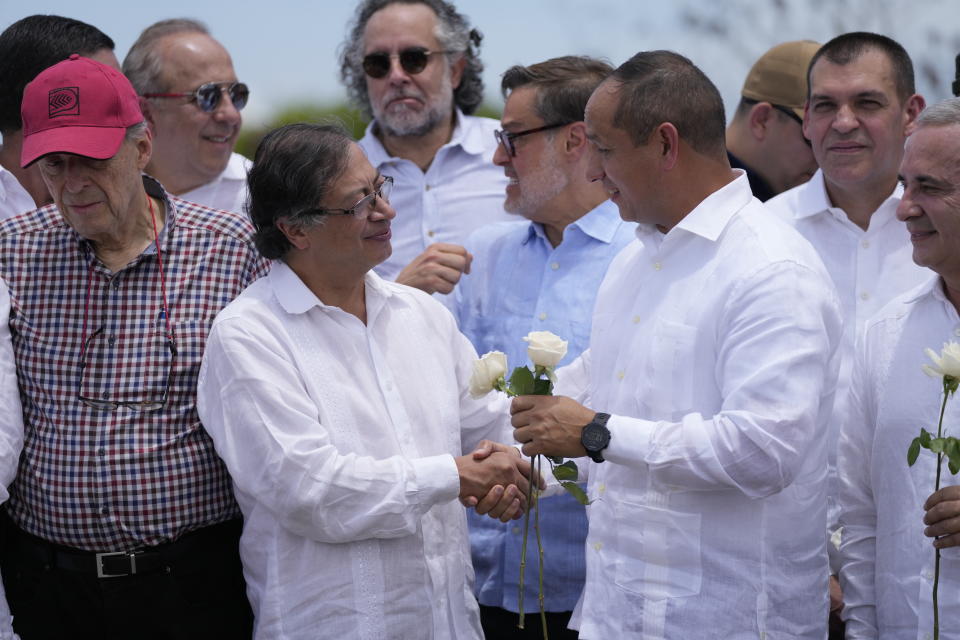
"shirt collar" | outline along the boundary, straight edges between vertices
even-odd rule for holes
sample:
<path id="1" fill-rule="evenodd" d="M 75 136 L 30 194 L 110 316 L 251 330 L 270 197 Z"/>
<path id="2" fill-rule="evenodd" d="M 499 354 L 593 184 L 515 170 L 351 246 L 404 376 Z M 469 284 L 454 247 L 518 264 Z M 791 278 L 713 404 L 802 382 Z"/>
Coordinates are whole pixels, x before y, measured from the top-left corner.
<path id="1" fill-rule="evenodd" d="M 290 314 L 298 314 L 305 313 L 315 307 L 330 310 L 339 308 L 324 303 L 312 292 L 292 269 L 282 259 L 272 262 L 271 268 L 267 275 L 274 295 L 283 309 Z M 368 320 L 387 298 L 391 297 L 393 293 L 389 287 L 372 269 L 365 275 L 365 291 Z"/>
<path id="2" fill-rule="evenodd" d="M 467 153 L 473 155 L 480 155 L 484 153 L 486 146 L 483 140 L 483 128 L 476 120 L 466 118 L 459 108 L 456 108 L 454 126 L 450 141 L 440 148 L 459 146 Z M 376 125 L 375 119 L 366 128 L 363 142 L 368 154 L 368 159 L 373 166 L 378 167 L 388 162 L 401 159 L 390 155 L 374 132 Z"/>
<path id="3" fill-rule="evenodd" d="M 245 157 L 237 153 L 232 153 L 225 169 L 219 177 L 224 179 L 233 181 L 237 180 L 241 180 L 245 181 L 247 177 L 247 166 L 250 162 Z"/>
<path id="4" fill-rule="evenodd" d="M 818 169 L 812 178 L 806 183 L 799 187 L 797 203 L 793 212 L 794 218 L 799 219 L 805 218 L 831 211 L 842 212 L 832 205 L 826 189 L 825 180 L 822 169 Z M 893 191 L 884 202 L 878 207 L 878 211 L 883 210 L 886 203 L 895 198 L 897 202 L 902 198 L 903 188 L 899 181 Z"/>
<path id="5" fill-rule="evenodd" d="M 612 242 L 620 225 L 624 221 L 619 217 L 619 208 L 607 199 L 568 226 L 576 227 L 585 235 L 595 240 L 608 244 Z M 521 244 L 527 244 L 536 236 L 545 242 L 549 242 L 541 223 L 531 222 L 528 227 L 528 232 Z"/>
<path id="6" fill-rule="evenodd" d="M 674 229 L 681 229 L 715 242 L 734 214 L 740 210 L 754 199 L 746 173 L 741 169 L 732 170 L 738 174 L 734 180 L 711 194 L 699 204 L 678 223 Z"/>
<path id="7" fill-rule="evenodd" d="M 943 290 L 943 282 L 941 277 L 936 272 L 930 271 L 927 279 L 904 296 L 904 302 L 908 304 L 914 303 L 926 297 L 931 296 L 944 303 L 952 306 Z"/>

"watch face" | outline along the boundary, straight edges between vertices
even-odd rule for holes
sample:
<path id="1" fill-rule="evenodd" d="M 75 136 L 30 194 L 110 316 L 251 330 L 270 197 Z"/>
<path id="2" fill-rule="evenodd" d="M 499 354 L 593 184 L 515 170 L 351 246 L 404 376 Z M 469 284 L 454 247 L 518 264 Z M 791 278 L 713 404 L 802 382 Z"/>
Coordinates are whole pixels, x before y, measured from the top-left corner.
<path id="1" fill-rule="evenodd" d="M 609 433 L 604 427 L 590 422 L 584 429 L 582 433 L 582 443 L 585 449 L 589 451 L 598 451 L 605 447 L 609 440 Z"/>

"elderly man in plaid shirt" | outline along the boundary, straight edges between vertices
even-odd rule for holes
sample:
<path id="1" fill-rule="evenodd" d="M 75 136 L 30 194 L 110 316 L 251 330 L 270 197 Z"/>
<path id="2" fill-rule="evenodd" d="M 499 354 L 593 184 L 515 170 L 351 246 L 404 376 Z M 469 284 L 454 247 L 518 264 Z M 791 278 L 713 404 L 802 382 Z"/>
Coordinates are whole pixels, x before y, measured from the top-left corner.
<path id="1" fill-rule="evenodd" d="M 268 268 L 251 243 L 251 227 L 239 216 L 215 211 L 171 197 L 156 181 L 140 173 L 150 159 L 152 143 L 133 88 L 119 71 L 76 55 L 42 72 L 25 90 L 22 108 L 24 138 L 21 162 L 25 166 L 37 163 L 55 204 L 0 223 L 0 275 L 9 284 L 9 320 L 24 412 L 25 445 L 7 508 L 2 572 L 16 632 L 23 638 L 249 638 L 251 621 L 237 548 L 241 524 L 227 473 L 197 417 L 194 395 L 207 330 L 217 312 Z"/>

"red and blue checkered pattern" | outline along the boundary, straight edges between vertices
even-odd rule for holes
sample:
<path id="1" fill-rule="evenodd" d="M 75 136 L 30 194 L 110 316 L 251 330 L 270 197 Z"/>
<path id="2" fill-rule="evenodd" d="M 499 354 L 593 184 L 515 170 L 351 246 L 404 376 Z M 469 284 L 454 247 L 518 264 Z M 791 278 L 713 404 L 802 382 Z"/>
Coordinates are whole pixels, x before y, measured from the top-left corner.
<path id="1" fill-rule="evenodd" d="M 168 401 L 156 412 L 138 412 L 122 407 L 110 412 L 92 408 L 77 400 L 83 342 L 101 326 L 103 330 L 90 341 L 83 381 L 83 396 L 115 400 L 161 397 L 171 361 L 164 339 L 166 328 L 157 255 L 153 244 L 123 269 L 113 274 L 95 257 L 91 245 L 66 224 L 54 204 L 0 223 L 0 273 L 9 285 L 11 301 L 10 321 L 24 412 L 25 445 L 7 509 L 22 529 L 51 542 L 93 551 L 131 550 L 174 540 L 186 532 L 237 517 L 240 513 L 233 497 L 229 477 L 200 423 L 195 406 L 197 377 L 207 334 L 216 313 L 270 267 L 252 245 L 252 226 L 240 216 L 169 197 L 151 178 L 143 179 L 150 194 L 168 201 L 166 223 L 159 235 L 175 348 Z M 83 333 L 85 303 L 87 307 L 87 337 Z"/>

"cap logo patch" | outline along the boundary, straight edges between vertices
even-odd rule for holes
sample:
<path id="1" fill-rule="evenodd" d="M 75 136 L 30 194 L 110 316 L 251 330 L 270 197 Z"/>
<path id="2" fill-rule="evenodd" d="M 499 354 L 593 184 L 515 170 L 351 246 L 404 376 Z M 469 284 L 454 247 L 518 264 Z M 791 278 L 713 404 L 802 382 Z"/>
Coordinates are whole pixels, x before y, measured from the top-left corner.
<path id="1" fill-rule="evenodd" d="M 48 96 L 48 118 L 71 115 L 79 115 L 79 87 L 63 87 L 50 90 Z"/>

